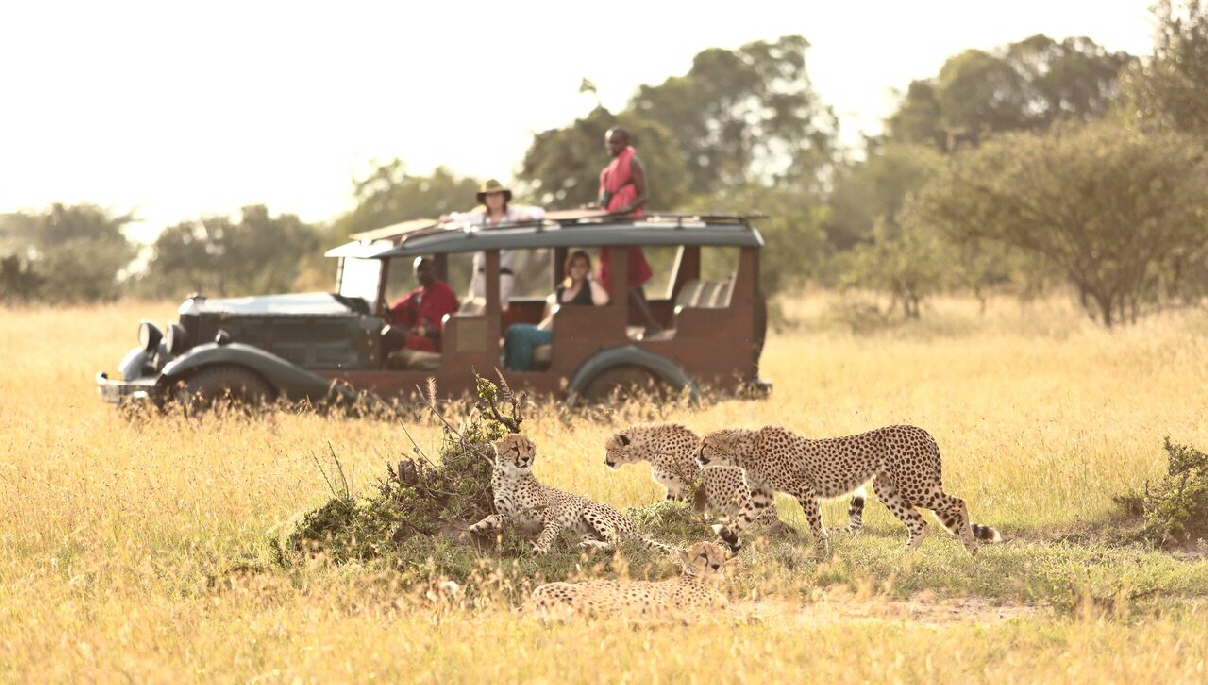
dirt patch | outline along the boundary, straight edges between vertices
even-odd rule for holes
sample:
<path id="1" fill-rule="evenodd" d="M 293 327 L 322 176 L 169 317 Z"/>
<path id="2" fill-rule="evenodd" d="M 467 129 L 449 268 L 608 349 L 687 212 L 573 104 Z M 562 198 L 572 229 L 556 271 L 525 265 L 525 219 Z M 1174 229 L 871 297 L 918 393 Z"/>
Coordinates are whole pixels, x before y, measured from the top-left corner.
<path id="1" fill-rule="evenodd" d="M 778 600 L 749 601 L 732 604 L 731 610 L 737 618 L 752 621 L 762 621 L 771 619 L 795 621 L 805 626 L 819 626 L 840 623 L 905 622 L 917 625 L 938 626 L 960 623 L 993 623 L 1042 615 L 1048 612 L 1044 607 L 1024 604 L 1005 604 L 983 598 L 938 599 L 928 593 L 922 593 L 908 600 L 871 599 L 861 598 L 849 593 L 831 593 L 805 605 Z"/>

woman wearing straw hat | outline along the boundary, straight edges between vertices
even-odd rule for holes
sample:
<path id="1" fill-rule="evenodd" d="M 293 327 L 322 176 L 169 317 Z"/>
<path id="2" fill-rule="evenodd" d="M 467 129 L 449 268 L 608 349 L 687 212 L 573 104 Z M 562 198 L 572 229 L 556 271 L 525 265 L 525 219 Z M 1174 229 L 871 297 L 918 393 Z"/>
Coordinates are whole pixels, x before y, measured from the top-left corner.
<path id="1" fill-rule="evenodd" d="M 543 219 L 545 214 L 543 209 L 536 207 L 509 206 L 513 192 L 495 179 L 490 179 L 481 185 L 476 195 L 479 206 L 470 211 L 441 217 L 442 221 L 460 221 L 482 229 L 491 229 L 503 227 L 519 222 Z M 510 251 L 500 251 L 500 298 L 503 309 L 507 308 L 514 285 L 514 253 Z M 476 299 L 486 299 L 486 263 L 485 252 L 478 252 L 474 255 L 469 297 Z"/>

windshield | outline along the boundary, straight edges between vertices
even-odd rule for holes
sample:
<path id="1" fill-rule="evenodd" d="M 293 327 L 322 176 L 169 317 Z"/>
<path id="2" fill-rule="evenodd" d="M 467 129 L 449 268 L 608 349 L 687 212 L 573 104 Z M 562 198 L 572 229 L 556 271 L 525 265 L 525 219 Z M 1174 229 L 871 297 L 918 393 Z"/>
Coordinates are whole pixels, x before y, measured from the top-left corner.
<path id="1" fill-rule="evenodd" d="M 367 259 L 347 257 L 341 257 L 337 276 L 338 286 L 337 291 L 339 295 L 349 298 L 359 298 L 373 304 L 377 299 L 382 267 L 382 261 L 375 259 Z"/>

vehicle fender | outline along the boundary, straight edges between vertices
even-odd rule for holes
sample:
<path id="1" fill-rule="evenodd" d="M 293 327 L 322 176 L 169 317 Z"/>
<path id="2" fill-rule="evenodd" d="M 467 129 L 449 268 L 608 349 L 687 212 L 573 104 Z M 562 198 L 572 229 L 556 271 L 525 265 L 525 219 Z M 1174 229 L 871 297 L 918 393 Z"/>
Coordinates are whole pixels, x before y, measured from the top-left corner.
<path id="1" fill-rule="evenodd" d="M 647 369 L 663 382 L 675 388 L 687 388 L 693 401 L 699 400 L 699 388 L 689 375 L 675 363 L 663 356 L 629 345 L 620 347 L 604 349 L 590 356 L 576 369 L 569 384 L 568 393 L 572 397 L 581 393 L 595 376 L 608 369 L 619 366 L 637 366 Z"/>
<path id="2" fill-rule="evenodd" d="M 144 375 L 144 370 L 148 364 L 152 355 L 139 346 L 126 353 L 119 364 L 118 370 L 124 380 L 129 381 L 137 380 Z"/>
<path id="3" fill-rule="evenodd" d="M 244 367 L 259 374 L 277 389 L 281 396 L 291 399 L 322 400 L 334 389 L 341 395 L 352 391 L 347 388 L 333 383 L 263 349 L 240 343 L 230 343 L 223 345 L 208 343 L 190 349 L 167 364 L 162 371 L 161 378 L 170 382 L 182 378 L 191 372 L 205 367 L 217 365 L 230 365 Z"/>

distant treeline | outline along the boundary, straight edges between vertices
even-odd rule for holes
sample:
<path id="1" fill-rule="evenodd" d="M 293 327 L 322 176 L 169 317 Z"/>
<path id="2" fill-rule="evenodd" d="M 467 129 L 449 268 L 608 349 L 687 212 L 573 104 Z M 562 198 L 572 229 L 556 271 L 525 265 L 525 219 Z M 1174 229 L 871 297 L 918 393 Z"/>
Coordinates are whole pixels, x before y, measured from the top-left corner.
<path id="1" fill-rule="evenodd" d="M 806 70 L 807 41 L 798 35 L 699 53 L 688 73 L 639 88 L 624 110 L 614 113 L 601 106 L 565 126 L 537 134 L 519 166 L 516 199 L 559 210 L 595 200 L 604 131 L 617 124 L 630 129 L 649 176 L 652 209 L 765 213 L 764 287 L 770 294 L 808 282 L 879 295 L 867 304 L 879 315 L 919 316 L 926 297 L 939 292 L 1006 293 L 1028 298 L 1057 287 L 1073 292 L 1090 315 L 1109 327 L 1170 303 L 1201 302 L 1208 292 L 1208 55 L 1208 9 L 1197 0 L 1166 1 L 1154 8 L 1158 30 L 1154 51 L 1144 58 L 1106 50 L 1085 36 L 1056 40 L 1040 34 L 991 50 L 967 50 L 948 59 L 935 77 L 908 84 L 882 135 L 866 138 L 860 150 L 839 146 L 837 118 L 812 86 Z M 0 299 L 63 301 L 143 296 L 178 298 L 192 289 L 221 296 L 330 286 L 332 268 L 318 255 L 357 231 L 466 208 L 479 182 L 439 167 L 431 175 L 412 175 L 396 158 L 354 183 L 355 209 L 327 226 L 310 225 L 260 206 L 245 207 L 240 218 L 212 217 L 168 227 L 140 259 L 120 230 L 132 217 L 110 215 L 95 206 L 54 206 L 43 214 L 0 215 Z"/>

